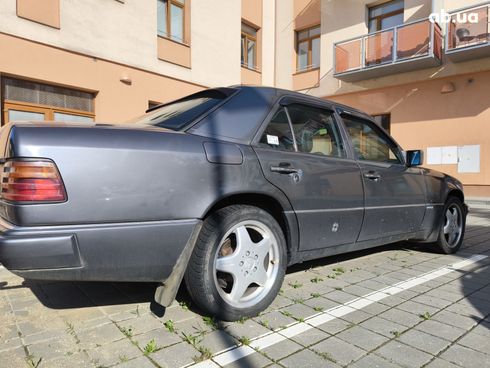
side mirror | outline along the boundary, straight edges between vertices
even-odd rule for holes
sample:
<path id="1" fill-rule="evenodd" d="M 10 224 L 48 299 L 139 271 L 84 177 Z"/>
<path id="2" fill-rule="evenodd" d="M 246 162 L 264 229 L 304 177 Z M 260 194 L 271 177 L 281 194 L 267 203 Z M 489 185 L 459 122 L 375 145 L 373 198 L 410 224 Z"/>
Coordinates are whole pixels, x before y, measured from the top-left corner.
<path id="1" fill-rule="evenodd" d="M 406 158 L 407 166 L 410 167 L 419 166 L 423 164 L 423 151 L 421 150 L 408 150 L 410 151 L 406 151 Z"/>

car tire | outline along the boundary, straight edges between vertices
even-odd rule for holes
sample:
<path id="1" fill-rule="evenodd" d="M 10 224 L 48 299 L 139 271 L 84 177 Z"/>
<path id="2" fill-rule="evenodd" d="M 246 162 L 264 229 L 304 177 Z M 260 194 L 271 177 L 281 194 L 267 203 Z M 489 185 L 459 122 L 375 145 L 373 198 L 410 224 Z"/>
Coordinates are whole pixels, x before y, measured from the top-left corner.
<path id="1" fill-rule="evenodd" d="M 443 218 L 440 226 L 438 239 L 435 244 L 437 245 L 439 251 L 446 254 L 451 254 L 457 252 L 462 245 L 465 231 L 466 219 L 466 209 L 462 201 L 456 197 L 450 196 L 446 202 L 442 214 Z"/>
<path id="2" fill-rule="evenodd" d="M 235 321 L 243 318 L 255 316 L 268 307 L 278 294 L 284 278 L 287 262 L 286 241 L 281 227 L 269 213 L 259 208 L 246 205 L 232 205 L 218 210 L 205 219 L 185 274 L 185 281 L 188 291 L 196 305 L 206 313 L 225 321 Z"/>

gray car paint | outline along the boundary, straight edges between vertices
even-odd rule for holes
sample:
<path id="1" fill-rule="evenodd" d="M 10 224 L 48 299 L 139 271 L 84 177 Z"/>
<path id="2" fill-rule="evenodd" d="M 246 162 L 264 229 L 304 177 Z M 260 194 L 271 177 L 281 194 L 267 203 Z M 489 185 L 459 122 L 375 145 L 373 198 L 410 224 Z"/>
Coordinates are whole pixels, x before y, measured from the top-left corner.
<path id="1" fill-rule="evenodd" d="M 434 240 L 442 217 L 442 206 L 450 192 L 463 196 L 461 183 L 452 177 L 427 169 L 401 168 L 410 175 L 419 175 L 417 182 L 424 184 L 425 204 L 423 220 L 407 218 L 407 222 L 417 224 L 409 231 L 382 233 L 382 226 L 375 231 L 378 236 L 356 241 L 357 236 L 369 227 L 380 225 L 371 223 L 365 214 L 359 162 L 355 160 L 340 117 L 338 123 L 349 152 L 346 160 L 322 160 L 307 154 L 294 154 L 295 164 L 304 166 L 309 189 L 292 188 L 289 176 L 279 174 L 273 179 L 267 170 L 270 162 L 282 160 L 281 153 L 269 154 L 254 145 L 254 138 L 264 129 L 269 112 L 284 98 L 301 99 L 315 105 L 352 113 L 366 119 L 371 119 L 364 113 L 319 99 L 284 90 L 256 87 L 234 87 L 238 92 L 230 96 L 222 105 L 179 132 L 156 127 L 132 125 L 17 123 L 1 128 L 0 141 L 5 147 L 4 157 L 43 158 L 52 160 L 59 168 L 69 199 L 62 203 L 21 205 L 1 202 L 0 215 L 5 221 L 0 240 L 0 261 L 8 268 L 25 277 L 74 280 L 163 281 L 169 276 L 195 228 L 210 211 L 221 203 L 239 203 L 246 198 L 266 198 L 281 208 L 288 243 L 290 264 L 309 259 L 375 246 L 403 239 Z M 67 257 L 58 257 L 60 264 L 44 263 L 28 255 L 38 244 L 40 238 L 53 237 L 53 248 L 45 251 L 56 256 L 56 249 Z M 335 218 L 344 231 L 336 238 L 328 239 L 329 232 L 321 233 Z M 357 209 L 354 216 L 328 215 L 328 210 Z M 300 211 L 315 210 L 318 204 L 327 216 L 304 216 Z M 413 204 L 395 196 L 389 200 L 402 206 Z M 328 199 L 321 197 L 327 181 L 332 191 Z M 338 187 L 351 187 L 351 192 L 339 197 Z M 378 214 L 381 219 L 393 214 L 381 207 Z M 316 204 L 310 193 L 316 193 L 320 200 Z M 13 251 L 12 241 L 15 237 L 18 247 Z M 64 237 L 64 245 L 60 245 L 60 236 Z"/>

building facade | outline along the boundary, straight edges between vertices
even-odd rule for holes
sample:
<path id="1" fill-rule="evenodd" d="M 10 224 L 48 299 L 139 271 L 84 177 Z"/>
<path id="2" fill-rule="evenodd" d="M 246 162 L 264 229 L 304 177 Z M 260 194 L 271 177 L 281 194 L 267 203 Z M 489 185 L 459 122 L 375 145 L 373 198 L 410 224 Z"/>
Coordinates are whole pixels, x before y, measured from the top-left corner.
<path id="1" fill-rule="evenodd" d="M 457 176 L 465 185 L 468 196 L 490 196 L 490 3 L 479 0 L 120 0 L 2 0 L 0 4 L 0 64 L 2 124 L 15 120 L 72 120 L 112 122 L 127 120 L 144 112 L 147 108 L 208 87 L 248 84 L 272 86 L 290 89 L 354 106 L 369 113 L 397 139 L 404 149 L 422 149 L 426 152 L 424 165 Z"/>

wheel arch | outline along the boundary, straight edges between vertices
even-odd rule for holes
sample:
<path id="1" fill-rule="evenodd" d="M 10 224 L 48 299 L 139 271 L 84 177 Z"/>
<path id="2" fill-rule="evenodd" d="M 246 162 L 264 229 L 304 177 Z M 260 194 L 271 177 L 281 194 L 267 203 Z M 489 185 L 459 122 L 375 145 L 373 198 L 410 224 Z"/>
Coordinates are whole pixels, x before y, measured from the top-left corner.
<path id="1" fill-rule="evenodd" d="M 225 207 L 232 205 L 248 205 L 257 207 L 269 213 L 278 223 L 283 231 L 286 241 L 288 256 L 288 262 L 292 259 L 292 255 L 296 248 L 298 239 L 297 228 L 297 223 L 293 222 L 285 213 L 286 209 L 280 201 L 271 195 L 260 193 L 246 192 L 248 193 L 236 193 L 223 197 L 218 200 L 210 207 L 207 210 L 203 217 L 203 220 L 219 209 Z"/>
<path id="2" fill-rule="evenodd" d="M 446 197 L 446 202 L 451 196 L 454 197 L 455 197 L 461 200 L 462 203 L 464 203 L 464 193 L 459 189 L 450 189 Z"/>

